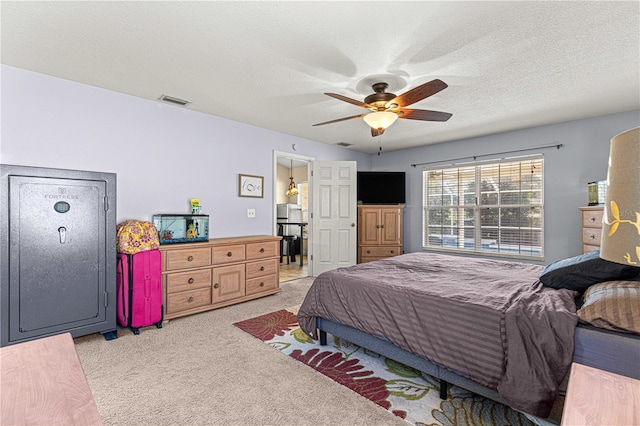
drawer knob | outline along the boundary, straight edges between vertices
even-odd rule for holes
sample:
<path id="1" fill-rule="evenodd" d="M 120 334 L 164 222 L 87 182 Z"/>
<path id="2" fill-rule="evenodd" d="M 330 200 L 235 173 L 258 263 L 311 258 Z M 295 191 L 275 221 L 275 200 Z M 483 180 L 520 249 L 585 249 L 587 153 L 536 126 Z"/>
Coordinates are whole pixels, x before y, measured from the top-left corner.
<path id="1" fill-rule="evenodd" d="M 265 267 L 264 269 L 264 266 L 261 266 L 260 269 L 260 271 L 264 271 Z"/>
<path id="2" fill-rule="evenodd" d="M 227 254 L 228 257 L 231 257 L 232 256 L 232 252 L 230 250 Z"/>
<path id="3" fill-rule="evenodd" d="M 595 239 L 595 235 L 594 234 L 590 234 L 589 237 L 589 238 L 594 239 Z"/>
<path id="4" fill-rule="evenodd" d="M 262 287 L 264 287 L 265 283 L 264 285 L 264 282 L 260 282 L 259 286 Z"/>
<path id="5" fill-rule="evenodd" d="M 390 250 L 390 254 L 391 252 L 393 255 L 394 251 L 395 250 Z"/>
<path id="6" fill-rule="evenodd" d="M 187 261 L 191 262 L 192 261 L 194 260 L 194 257 L 190 255 L 190 256 L 187 257 Z"/>
<path id="7" fill-rule="evenodd" d="M 216 289 L 220 288 L 219 287 L 219 283 L 216 283 L 212 286 Z"/>
<path id="8" fill-rule="evenodd" d="M 193 296 L 190 296 L 187 300 L 188 303 L 192 303 L 194 300 Z"/>
<path id="9" fill-rule="evenodd" d="M 367 250 L 367 254 L 370 254 L 371 253 L 370 250 Z"/>
<path id="10" fill-rule="evenodd" d="M 264 253 L 265 251 L 265 249 L 264 248 L 260 248 L 259 252 L 260 250 L 260 253 Z"/>
<path id="11" fill-rule="evenodd" d="M 591 217 L 590 220 L 591 222 L 595 222 L 595 217 Z"/>
<path id="12" fill-rule="evenodd" d="M 192 277 L 188 279 L 188 283 L 191 284 L 193 284 L 195 280 L 194 281 L 194 277 L 193 279 Z"/>

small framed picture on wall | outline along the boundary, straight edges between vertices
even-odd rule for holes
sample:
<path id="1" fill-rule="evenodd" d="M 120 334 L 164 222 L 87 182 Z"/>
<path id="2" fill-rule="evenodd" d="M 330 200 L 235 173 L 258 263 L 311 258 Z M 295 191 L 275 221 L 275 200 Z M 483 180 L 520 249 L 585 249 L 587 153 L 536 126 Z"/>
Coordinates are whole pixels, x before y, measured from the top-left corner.
<path id="1" fill-rule="evenodd" d="M 239 196 L 244 197 L 263 198 L 263 184 L 264 178 L 261 176 L 247 175 L 243 174 L 239 174 Z"/>

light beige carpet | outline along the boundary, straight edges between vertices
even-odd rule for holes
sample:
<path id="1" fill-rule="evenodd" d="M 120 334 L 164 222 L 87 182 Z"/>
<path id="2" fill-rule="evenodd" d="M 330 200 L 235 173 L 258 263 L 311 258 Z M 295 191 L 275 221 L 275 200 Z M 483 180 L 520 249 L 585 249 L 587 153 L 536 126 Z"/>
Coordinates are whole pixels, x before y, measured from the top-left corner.
<path id="1" fill-rule="evenodd" d="M 137 337 L 129 329 L 118 330 L 119 338 L 108 342 L 99 334 L 75 338 L 76 348 L 101 415 L 106 425 L 385 425 L 408 425 L 402 419 L 292 358 L 285 356 L 235 327 L 233 323 L 288 307 L 301 304 L 313 278 L 303 279 L 281 283 L 282 293 L 245 303 L 170 321 L 160 330 L 153 327 L 143 328 Z"/>

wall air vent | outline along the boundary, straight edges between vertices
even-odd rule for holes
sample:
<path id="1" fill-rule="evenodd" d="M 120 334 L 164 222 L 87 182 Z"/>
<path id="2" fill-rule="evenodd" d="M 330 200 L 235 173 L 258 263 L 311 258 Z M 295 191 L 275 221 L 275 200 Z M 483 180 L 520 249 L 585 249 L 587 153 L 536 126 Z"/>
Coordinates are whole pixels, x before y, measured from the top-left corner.
<path id="1" fill-rule="evenodd" d="M 181 99 L 169 96 L 162 94 L 158 99 L 165 102 L 171 103 L 176 105 L 185 106 L 191 103 L 192 102 Z"/>
<path id="2" fill-rule="evenodd" d="M 354 145 L 349 143 L 343 142 L 339 142 L 335 144 L 338 146 L 344 147 L 348 147 Z"/>

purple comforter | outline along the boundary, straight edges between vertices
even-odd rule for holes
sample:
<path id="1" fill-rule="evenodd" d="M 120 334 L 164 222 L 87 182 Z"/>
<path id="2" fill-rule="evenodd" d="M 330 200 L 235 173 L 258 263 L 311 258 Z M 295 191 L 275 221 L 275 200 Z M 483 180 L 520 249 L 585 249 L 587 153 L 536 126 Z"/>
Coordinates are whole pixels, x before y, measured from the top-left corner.
<path id="1" fill-rule="evenodd" d="M 422 356 L 480 384 L 498 391 L 513 408 L 542 417 L 547 417 L 558 392 L 558 386 L 568 371 L 573 355 L 573 335 L 577 322 L 573 293 L 568 290 L 556 290 L 544 287 L 538 280 L 543 267 L 524 263 L 426 253 L 412 253 L 383 260 L 325 272 L 316 278 L 299 310 L 298 321 L 303 331 L 317 340 L 315 317 L 321 317 L 356 328 L 376 336 L 382 336 L 401 348 Z"/>

